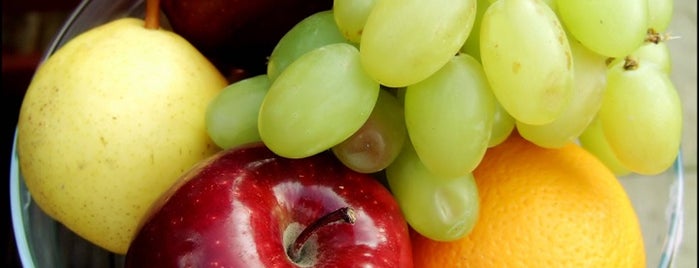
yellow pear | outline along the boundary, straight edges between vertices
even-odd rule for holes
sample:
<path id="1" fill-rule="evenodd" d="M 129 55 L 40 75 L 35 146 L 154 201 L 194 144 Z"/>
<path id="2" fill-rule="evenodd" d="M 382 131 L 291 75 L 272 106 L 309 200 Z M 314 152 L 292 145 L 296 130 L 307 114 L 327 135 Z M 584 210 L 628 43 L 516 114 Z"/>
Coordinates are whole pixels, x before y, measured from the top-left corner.
<path id="1" fill-rule="evenodd" d="M 147 210 L 155 200 L 173 184 L 176 179 L 196 163 L 219 150 L 209 138 L 205 129 L 205 111 L 208 104 L 228 83 L 224 77 L 206 58 L 184 39 L 170 30 L 145 28 L 143 19 L 122 18 L 92 29 L 72 39 L 52 55 L 38 68 L 26 93 L 21 109 L 18 124 L 18 152 L 20 169 L 29 191 L 37 205 L 50 216 L 87 240 L 114 253 L 125 254 Z"/>

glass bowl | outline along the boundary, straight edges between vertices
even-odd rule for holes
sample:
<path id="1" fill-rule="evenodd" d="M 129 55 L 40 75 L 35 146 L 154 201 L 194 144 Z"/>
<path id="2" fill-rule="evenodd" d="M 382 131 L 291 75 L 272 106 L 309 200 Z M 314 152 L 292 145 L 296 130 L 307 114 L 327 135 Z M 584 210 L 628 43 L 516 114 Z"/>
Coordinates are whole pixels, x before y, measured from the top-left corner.
<path id="1" fill-rule="evenodd" d="M 26 268 L 43 267 L 123 267 L 124 256 L 111 253 L 88 242 L 48 216 L 32 202 L 32 198 L 27 189 L 19 169 L 15 138 L 11 159 L 10 182 L 11 213 L 15 239 L 22 265 Z M 682 238 L 684 181 L 681 153 L 670 170 L 655 176 L 644 176 L 630 175 L 618 178 L 625 188 L 638 213 L 644 237 L 648 267 L 672 267 Z M 75 36 L 93 27 L 120 17 L 129 16 L 142 18 L 145 12 L 144 0 L 84 0 L 75 10 L 67 20 L 44 55 L 45 58 Z M 667 202 L 650 204 L 646 201 L 649 192 Z M 658 194 L 657 189 L 667 189 Z M 167 21 L 163 21 L 163 25 L 167 25 Z"/>

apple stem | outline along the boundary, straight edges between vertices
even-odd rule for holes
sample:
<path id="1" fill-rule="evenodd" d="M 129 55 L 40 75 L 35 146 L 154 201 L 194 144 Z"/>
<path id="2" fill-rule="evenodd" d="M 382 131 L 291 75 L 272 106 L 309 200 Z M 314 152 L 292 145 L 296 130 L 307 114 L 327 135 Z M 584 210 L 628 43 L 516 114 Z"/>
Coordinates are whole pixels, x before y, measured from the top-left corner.
<path id="1" fill-rule="evenodd" d="M 303 230 L 287 250 L 288 255 L 292 261 L 297 262 L 301 259 L 301 250 L 308 239 L 320 228 L 336 222 L 342 222 L 352 224 L 356 221 L 355 211 L 350 207 L 342 207 L 325 215 L 312 223 Z"/>
<path id="2" fill-rule="evenodd" d="M 150 29 L 158 29 L 160 26 L 159 17 L 160 19 L 160 1 L 158 0 L 147 0 L 146 3 L 146 11 L 144 21 L 145 19 L 145 28 Z"/>

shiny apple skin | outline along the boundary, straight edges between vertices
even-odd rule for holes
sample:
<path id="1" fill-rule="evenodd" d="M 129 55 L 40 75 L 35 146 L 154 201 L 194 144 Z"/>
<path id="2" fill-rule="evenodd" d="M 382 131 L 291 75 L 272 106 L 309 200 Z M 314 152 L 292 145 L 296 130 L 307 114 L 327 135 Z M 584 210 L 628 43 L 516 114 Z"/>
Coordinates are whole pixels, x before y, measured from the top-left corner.
<path id="1" fill-rule="evenodd" d="M 408 227 L 395 200 L 387 189 L 370 175 L 357 173 L 345 167 L 329 152 L 302 159 L 288 159 L 277 156 L 261 144 L 253 144 L 225 151 L 198 165 L 153 206 L 150 217 L 146 220 L 128 250 L 125 261 L 127 267 L 299 267 L 287 257 L 282 239 L 284 230 L 293 222 L 306 226 L 320 217 L 341 207 L 348 206 L 356 210 L 355 224 L 335 223 L 319 228 L 315 235 L 318 249 L 313 267 L 413 267 Z"/>

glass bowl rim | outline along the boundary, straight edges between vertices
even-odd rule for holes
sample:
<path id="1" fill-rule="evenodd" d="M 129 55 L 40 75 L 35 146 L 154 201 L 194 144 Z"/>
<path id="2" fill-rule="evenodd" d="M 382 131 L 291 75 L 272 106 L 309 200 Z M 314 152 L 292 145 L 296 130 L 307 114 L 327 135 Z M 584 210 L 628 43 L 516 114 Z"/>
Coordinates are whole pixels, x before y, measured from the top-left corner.
<path id="1" fill-rule="evenodd" d="M 28 208 L 32 200 L 30 195 L 26 190 L 19 168 L 19 157 L 17 151 L 17 131 L 15 128 L 12 150 L 10 170 L 10 202 L 12 222 L 15 242 L 22 266 L 30 268 L 35 267 L 34 256 L 30 240 L 27 235 L 25 226 L 26 222 L 25 207 Z M 670 187 L 670 199 L 665 209 L 667 224 L 667 233 L 664 238 L 658 268 L 672 267 L 681 243 L 684 223 L 684 172 L 681 148 L 672 166 L 667 172 L 673 172 L 673 181 Z M 42 57 L 42 62 L 64 42 L 63 38 L 79 17 L 88 7 L 92 0 L 82 0 L 65 21 Z M 134 5 L 140 5 L 145 0 L 133 0 Z"/>

